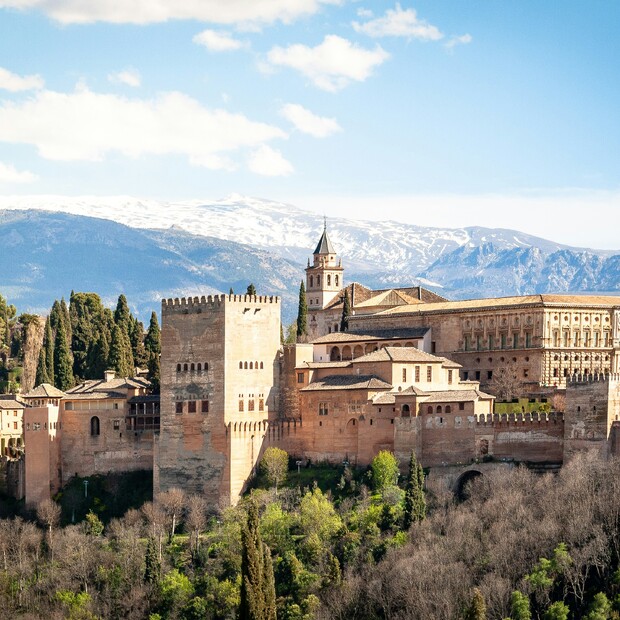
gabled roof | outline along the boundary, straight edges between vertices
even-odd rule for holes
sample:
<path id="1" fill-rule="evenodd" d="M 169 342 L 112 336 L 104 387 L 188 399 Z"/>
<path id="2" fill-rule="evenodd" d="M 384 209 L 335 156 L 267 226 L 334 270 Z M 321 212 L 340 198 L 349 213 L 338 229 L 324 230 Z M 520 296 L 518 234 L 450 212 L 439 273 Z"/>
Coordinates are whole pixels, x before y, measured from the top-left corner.
<path id="1" fill-rule="evenodd" d="M 412 347 L 386 347 L 355 359 L 354 363 L 376 362 L 381 361 L 408 362 L 426 362 L 443 363 L 443 358 L 438 357 Z"/>
<path id="2" fill-rule="evenodd" d="M 4 399 L 0 399 L 0 409 L 23 409 L 25 405 L 15 400 Z"/>
<path id="3" fill-rule="evenodd" d="M 25 398 L 62 398 L 65 396 L 65 392 L 62 391 L 47 383 L 43 383 L 36 387 L 27 394 L 22 396 Z"/>
<path id="4" fill-rule="evenodd" d="M 355 375 L 333 375 L 325 377 L 311 383 L 306 387 L 301 390 L 302 391 L 339 390 L 346 389 L 390 390 L 392 386 L 375 375 Z"/>
<path id="5" fill-rule="evenodd" d="M 391 307 L 403 305 L 420 304 L 425 303 L 397 289 L 388 289 L 390 290 L 380 292 L 368 299 L 355 304 L 355 308 L 359 309 L 362 308 L 382 306 Z"/>
<path id="6" fill-rule="evenodd" d="M 145 379 L 141 377 L 135 377 L 131 378 L 115 378 L 109 381 L 101 380 L 87 380 L 72 388 L 67 390 L 67 394 L 72 395 L 83 393 L 108 392 L 121 389 L 134 388 L 146 388 L 150 387 L 150 383 Z"/>
<path id="7" fill-rule="evenodd" d="M 313 254 L 315 255 L 319 255 L 336 254 L 335 250 L 329 238 L 326 228 L 324 228 L 323 232 L 319 241 Z"/>
<path id="8" fill-rule="evenodd" d="M 117 399 L 123 399 L 127 397 L 124 393 L 112 391 L 94 391 L 96 392 L 68 393 L 67 393 L 64 399 L 68 401 L 79 400 L 94 400 Z"/>
<path id="9" fill-rule="evenodd" d="M 479 399 L 484 400 L 492 400 L 496 397 L 476 389 L 471 390 L 455 390 L 431 392 L 428 393 L 428 397 L 425 402 L 455 402 L 477 400 Z"/>
<path id="10" fill-rule="evenodd" d="M 367 341 L 422 339 L 430 328 L 424 327 L 416 328 L 390 329 L 360 331 L 354 330 L 346 332 L 334 332 L 327 334 L 312 341 L 312 344 L 323 344 Z"/>

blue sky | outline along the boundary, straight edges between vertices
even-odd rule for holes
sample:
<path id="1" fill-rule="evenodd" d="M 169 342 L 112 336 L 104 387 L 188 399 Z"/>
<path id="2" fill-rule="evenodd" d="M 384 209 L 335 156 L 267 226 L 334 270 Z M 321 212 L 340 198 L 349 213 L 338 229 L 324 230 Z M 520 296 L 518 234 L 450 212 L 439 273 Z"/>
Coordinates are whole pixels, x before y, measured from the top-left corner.
<path id="1" fill-rule="evenodd" d="M 126 195 L 170 200 L 216 198 L 235 193 L 277 199 L 330 215 L 392 219 L 437 226 L 482 225 L 511 227 L 573 244 L 619 249 L 616 231 L 620 218 L 620 4 L 615 0 L 574 1 L 474 0 L 391 2 L 340 0 L 95 0 L 0 0 L 0 190 L 1 194 Z"/>

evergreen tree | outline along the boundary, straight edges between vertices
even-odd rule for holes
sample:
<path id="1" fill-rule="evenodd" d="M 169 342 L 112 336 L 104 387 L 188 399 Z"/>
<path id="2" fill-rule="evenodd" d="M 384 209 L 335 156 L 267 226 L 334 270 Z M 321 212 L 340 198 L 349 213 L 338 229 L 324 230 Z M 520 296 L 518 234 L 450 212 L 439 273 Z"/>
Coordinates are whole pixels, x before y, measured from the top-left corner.
<path id="1" fill-rule="evenodd" d="M 511 616 L 512 620 L 531 620 L 531 615 L 529 598 L 521 592 L 517 590 L 512 592 L 510 601 L 511 609 Z"/>
<path id="2" fill-rule="evenodd" d="M 147 544 L 145 558 L 145 564 L 144 583 L 156 584 L 159 580 L 161 571 L 161 565 L 158 557 L 157 546 L 153 537 L 149 537 Z"/>
<path id="3" fill-rule="evenodd" d="M 409 466 L 409 470 L 408 479 L 405 492 L 404 507 L 404 527 L 407 531 L 412 524 L 424 520 L 426 513 L 426 504 L 424 490 L 424 474 L 421 466 L 417 461 L 414 450 L 412 451 Z"/>
<path id="4" fill-rule="evenodd" d="M 246 294 L 252 296 L 256 296 L 257 294 L 256 288 L 255 287 L 253 283 L 250 283 L 247 288 Z"/>
<path id="5" fill-rule="evenodd" d="M 147 363 L 147 367 L 148 371 L 147 378 L 151 384 L 151 389 L 153 393 L 158 394 L 160 390 L 160 355 L 155 353 L 150 353 Z"/>
<path id="6" fill-rule="evenodd" d="M 64 323 L 61 319 L 58 324 L 54 346 L 54 384 L 60 390 L 65 391 L 74 385 L 73 364 L 71 353 L 67 340 Z"/>
<path id="7" fill-rule="evenodd" d="M 114 315 L 114 319 L 115 323 L 121 327 L 129 337 L 130 329 L 130 319 L 131 315 L 125 295 L 121 294 L 118 299 L 116 309 Z"/>
<path id="8" fill-rule="evenodd" d="M 340 331 L 345 333 L 348 329 L 349 319 L 350 313 L 351 315 L 350 303 L 349 299 L 348 290 L 345 289 L 345 295 L 344 299 L 342 315 L 340 325 Z"/>
<path id="9" fill-rule="evenodd" d="M 63 322 L 64 323 L 67 336 L 67 341 L 71 347 L 72 337 L 72 328 L 69 309 L 63 296 L 60 303 L 60 309 Z"/>
<path id="10" fill-rule="evenodd" d="M 305 286 L 302 279 L 299 292 L 298 312 L 297 319 L 297 340 L 299 341 L 307 335 L 307 308 Z"/>
<path id="11" fill-rule="evenodd" d="M 249 507 L 247 520 L 242 533 L 242 559 L 241 572 L 242 578 L 240 598 L 239 615 L 240 620 L 276 620 L 275 593 L 273 567 L 269 548 L 263 543 L 260 535 L 258 509 L 256 502 L 251 500 Z"/>
<path id="12" fill-rule="evenodd" d="M 50 316 L 48 316 L 45 324 L 43 349 L 45 349 L 45 356 L 46 370 L 45 374 L 47 382 L 50 384 L 54 384 L 54 339 L 51 324 Z"/>
<path id="13" fill-rule="evenodd" d="M 43 345 L 40 350 L 37 368 L 35 382 L 35 386 L 41 385 L 43 383 L 50 383 L 47 373 L 47 368 L 45 348 Z"/>
<path id="14" fill-rule="evenodd" d="M 153 311 L 151 315 L 150 321 L 144 343 L 147 353 L 152 353 L 161 354 L 161 334 L 156 312 Z"/>
<path id="15" fill-rule="evenodd" d="M 466 611 L 464 618 L 464 620 L 486 620 L 486 605 L 482 593 L 478 588 L 474 588 L 472 599 L 470 605 Z"/>
<path id="16" fill-rule="evenodd" d="M 138 367 L 143 368 L 147 362 L 147 355 L 144 343 L 144 328 L 142 322 L 135 317 L 131 317 L 131 331 L 130 338 L 134 363 Z"/>
<path id="17" fill-rule="evenodd" d="M 234 295 L 234 292 L 233 287 L 230 287 L 229 291 L 229 295 Z"/>
<path id="18" fill-rule="evenodd" d="M 129 377 L 133 376 L 134 368 L 131 346 L 128 336 L 120 326 L 116 324 L 113 329 L 110 347 L 109 366 L 115 370 L 117 377 Z"/>

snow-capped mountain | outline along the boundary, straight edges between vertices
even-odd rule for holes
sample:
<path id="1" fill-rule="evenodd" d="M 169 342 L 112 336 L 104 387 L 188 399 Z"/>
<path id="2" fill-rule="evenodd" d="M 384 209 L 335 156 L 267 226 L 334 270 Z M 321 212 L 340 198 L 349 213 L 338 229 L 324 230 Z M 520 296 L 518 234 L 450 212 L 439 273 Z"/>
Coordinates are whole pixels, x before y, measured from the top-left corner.
<path id="1" fill-rule="evenodd" d="M 0 197 L 0 210 L 29 210 L 29 218 L 36 218 L 46 240 L 44 220 L 60 213 L 78 217 L 80 227 L 92 230 L 92 238 L 97 239 L 106 219 L 121 224 L 124 237 L 134 235 L 143 244 L 149 242 L 155 246 L 148 251 L 173 253 L 175 258 L 162 259 L 167 267 L 176 266 L 176 277 L 171 271 L 166 282 L 152 283 L 159 297 L 202 283 L 225 292 L 229 286 L 256 279 L 275 292 L 293 300 L 307 260 L 315 246 L 323 226 L 323 217 L 283 203 L 234 195 L 222 200 L 169 202 L 120 197 Z M 374 287 L 421 284 L 454 298 L 551 292 L 620 291 L 620 252 L 588 250 L 566 246 L 513 230 L 476 227 L 458 228 L 431 228 L 391 221 L 374 222 L 329 217 L 328 224 L 330 236 L 343 260 L 346 281 L 356 280 Z M 126 247 L 116 246 L 115 255 L 126 253 L 137 270 L 139 257 L 129 243 Z M 110 288 L 104 279 L 92 284 L 93 290 Z M 77 220 L 66 219 L 68 235 Z M 246 262 L 237 260 L 241 254 L 252 257 Z M 67 280 L 66 287 L 78 288 L 76 283 Z M 21 246 L 24 261 L 29 250 Z M 104 247 L 113 240 L 99 239 Z M 4 238 L 15 233 L 4 230 Z M 5 278 L 0 276 L 0 292 Z M 59 251 L 52 243 L 50 252 Z"/>

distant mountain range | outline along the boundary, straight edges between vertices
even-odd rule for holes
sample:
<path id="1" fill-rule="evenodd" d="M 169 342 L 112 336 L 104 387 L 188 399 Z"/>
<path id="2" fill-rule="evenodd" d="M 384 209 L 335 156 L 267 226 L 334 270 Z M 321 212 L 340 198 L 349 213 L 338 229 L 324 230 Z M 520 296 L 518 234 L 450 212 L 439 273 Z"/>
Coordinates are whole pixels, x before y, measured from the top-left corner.
<path id="1" fill-rule="evenodd" d="M 295 317 L 298 286 L 307 262 L 324 226 L 322 217 L 279 202 L 235 196 L 216 202 L 160 202 L 121 197 L 105 198 L 0 197 L 0 241 L 4 259 L 0 277 L 0 291 L 22 310 L 44 311 L 54 299 L 75 289 L 98 291 L 109 305 L 123 291 L 140 314 L 159 308 L 161 297 L 227 292 L 231 286 L 239 293 L 252 281 L 260 292 L 282 295 L 285 322 Z M 374 287 L 421 284 L 452 299 L 552 292 L 620 292 L 620 253 L 570 247 L 512 230 L 471 227 L 455 229 L 423 227 L 395 222 L 374 222 L 328 218 L 328 230 L 338 252 L 342 257 L 346 281 L 355 280 Z"/>

